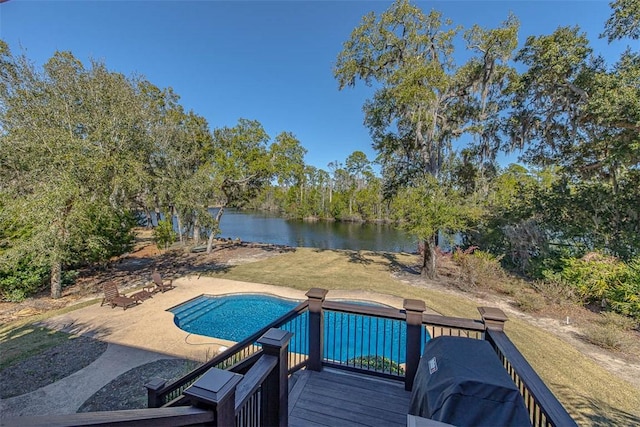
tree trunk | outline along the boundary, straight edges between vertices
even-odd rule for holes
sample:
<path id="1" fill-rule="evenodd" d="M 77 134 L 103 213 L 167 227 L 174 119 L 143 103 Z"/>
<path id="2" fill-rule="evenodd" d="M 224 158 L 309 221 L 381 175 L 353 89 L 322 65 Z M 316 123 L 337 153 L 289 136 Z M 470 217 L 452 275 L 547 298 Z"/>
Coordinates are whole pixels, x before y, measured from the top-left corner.
<path id="1" fill-rule="evenodd" d="M 213 240 L 215 237 L 215 233 L 212 231 L 209 235 L 207 246 L 207 250 L 206 252 L 207 254 L 211 253 L 213 244 Z M 224 212 L 224 206 L 221 206 L 218 211 L 215 219 L 217 223 L 218 225 Z"/>
<path id="2" fill-rule="evenodd" d="M 182 227 L 180 216 L 178 212 L 176 211 L 175 213 L 176 217 L 178 233 L 179 241 L 182 246 L 184 244 L 183 240 L 183 236 Z"/>
<path id="3" fill-rule="evenodd" d="M 62 267 L 60 261 L 55 261 L 52 263 L 51 270 L 50 284 L 51 286 L 51 298 L 56 299 L 61 298 L 61 288 L 62 290 L 61 275 Z"/>
<path id="4" fill-rule="evenodd" d="M 193 228 L 193 243 L 195 247 L 199 244 L 200 236 L 200 228 L 198 218 L 196 217 L 194 221 Z"/>
<path id="5" fill-rule="evenodd" d="M 429 279 L 433 279 L 437 278 L 436 263 L 435 244 L 434 243 L 436 238 L 434 237 L 431 239 L 425 239 L 423 243 L 423 253 L 421 269 L 421 275 Z"/>

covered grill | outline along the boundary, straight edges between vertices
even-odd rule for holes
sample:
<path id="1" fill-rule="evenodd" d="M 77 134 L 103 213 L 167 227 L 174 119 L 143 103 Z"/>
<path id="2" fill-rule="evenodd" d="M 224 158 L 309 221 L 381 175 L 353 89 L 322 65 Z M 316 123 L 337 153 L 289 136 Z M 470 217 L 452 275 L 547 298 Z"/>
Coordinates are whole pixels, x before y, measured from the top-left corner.
<path id="1" fill-rule="evenodd" d="M 431 419 L 458 426 L 532 426 L 520 392 L 502 365 L 488 341 L 459 337 L 442 336 L 431 340 L 425 347 L 415 378 L 410 403 L 409 414 Z"/>

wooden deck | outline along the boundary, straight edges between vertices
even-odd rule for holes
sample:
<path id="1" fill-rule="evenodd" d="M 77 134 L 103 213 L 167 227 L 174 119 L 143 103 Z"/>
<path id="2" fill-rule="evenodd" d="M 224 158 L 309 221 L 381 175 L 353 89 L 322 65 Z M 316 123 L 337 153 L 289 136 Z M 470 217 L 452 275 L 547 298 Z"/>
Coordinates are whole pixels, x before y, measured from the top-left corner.
<path id="1" fill-rule="evenodd" d="M 340 371 L 324 369 L 321 373 L 306 370 L 297 372 L 295 382 L 289 395 L 289 426 L 295 427 L 332 426 L 382 426 L 387 427 L 407 425 L 407 414 L 411 392 L 404 391 L 404 384 Z"/>

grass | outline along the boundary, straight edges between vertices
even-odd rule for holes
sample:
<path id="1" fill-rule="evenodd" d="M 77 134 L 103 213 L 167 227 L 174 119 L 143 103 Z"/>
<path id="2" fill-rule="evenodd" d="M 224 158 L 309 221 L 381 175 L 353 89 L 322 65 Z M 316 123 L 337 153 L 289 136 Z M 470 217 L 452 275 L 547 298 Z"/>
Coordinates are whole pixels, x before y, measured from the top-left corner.
<path id="1" fill-rule="evenodd" d="M 466 297 L 409 285 L 392 277 L 390 273 L 418 263 L 415 256 L 404 254 L 385 254 L 366 252 L 323 250 L 301 248 L 294 251 L 260 261 L 238 265 L 211 275 L 218 277 L 250 282 L 271 284 L 304 290 L 314 287 L 331 289 L 368 291 L 423 300 L 429 308 L 448 316 L 479 318 L 476 304 Z M 506 325 L 507 334 L 580 425 L 629 425 L 640 424 L 640 392 L 628 383 L 616 377 L 568 344 L 545 331 L 516 318 L 511 318 Z M 69 335 L 34 326 L 34 322 L 80 308 L 98 302 L 94 300 L 74 306 L 41 315 L 0 327 L 0 369 L 68 339 Z"/>
<path id="2" fill-rule="evenodd" d="M 378 254 L 367 252 L 324 250 L 301 248 L 293 252 L 253 263 L 235 266 L 226 271 L 213 274 L 218 277 L 250 282 L 264 283 L 306 290 L 312 287 L 347 290 L 362 290 L 424 300 L 429 307 L 444 315 L 462 317 L 479 318 L 477 304 L 464 297 L 409 285 L 393 278 L 390 272 L 406 264 L 413 265 L 416 261 L 415 256 L 399 254 Z M 511 318 L 506 325 L 506 333 L 579 424 L 602 425 L 628 425 L 640 423 L 640 392 L 630 384 L 616 377 L 568 344 L 545 331 L 516 318 Z"/>
<path id="3" fill-rule="evenodd" d="M 92 300 L 78 304 L 13 322 L 0 326 L 0 370 L 8 367 L 13 364 L 37 354 L 51 347 L 55 346 L 73 338 L 70 334 L 51 330 L 37 325 L 38 322 L 47 318 L 62 314 L 94 304 L 99 300 Z"/>

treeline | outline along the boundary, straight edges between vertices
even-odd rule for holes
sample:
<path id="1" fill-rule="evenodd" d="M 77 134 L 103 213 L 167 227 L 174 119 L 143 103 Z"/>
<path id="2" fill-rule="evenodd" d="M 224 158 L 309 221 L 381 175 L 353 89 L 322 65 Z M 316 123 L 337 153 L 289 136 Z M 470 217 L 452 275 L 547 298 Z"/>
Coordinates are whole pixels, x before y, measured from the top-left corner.
<path id="1" fill-rule="evenodd" d="M 518 50 L 519 20 L 510 14 L 497 28 L 460 28 L 433 9 L 428 13 L 406 0 L 397 0 L 383 14 L 368 13 L 345 42 L 333 70 L 340 90 L 363 83 L 372 85 L 376 93 L 363 105 L 364 119 L 378 157 L 370 160 L 359 150 L 320 169 L 304 164 L 305 149 L 292 133 L 284 132 L 271 139 L 257 121 L 242 119 L 234 126 L 210 130 L 205 119 L 183 109 L 172 89 L 160 89 L 141 77 L 126 77 L 95 61 L 86 67 L 69 52 L 58 52 L 39 71 L 23 56 L 13 56 L 5 44 L 0 44 L 0 208 L 0 291 L 4 298 L 18 299 L 47 277 L 54 297 L 59 296 L 64 272 L 80 264 L 103 262 L 130 246 L 132 225 L 138 211 L 149 217 L 158 211 L 178 221 L 181 239 L 208 236 L 210 245 L 225 206 L 246 206 L 279 211 L 296 218 L 391 221 L 415 236 L 422 249 L 422 274 L 433 278 L 439 235 L 463 234 L 466 244 L 501 256 L 507 266 L 531 277 L 546 278 L 580 288 L 585 301 L 595 301 L 624 313 L 640 313 L 639 250 L 640 246 L 640 56 L 636 44 L 625 49 L 613 65 L 593 50 L 585 34 L 577 27 L 560 27 L 550 35 L 529 36 Z M 615 0 L 602 34 L 613 44 L 640 38 L 640 2 L 636 0 Z M 500 168 L 495 160 L 500 152 L 520 151 L 522 164 Z M 222 207 L 214 219 L 206 209 L 213 204 Z M 617 275 L 602 276 L 616 264 Z M 372 160 L 381 173 L 373 173 Z"/>
<path id="2" fill-rule="evenodd" d="M 301 164 L 296 173 L 291 175 L 288 179 L 280 179 L 264 187 L 260 194 L 247 207 L 260 210 L 275 211 L 289 218 L 312 220 L 329 220 L 365 222 L 391 222 L 390 203 L 382 193 L 382 178 L 374 173 L 373 164 L 362 151 L 355 151 L 343 163 L 337 160 L 330 163 L 327 171 L 310 165 Z"/>

